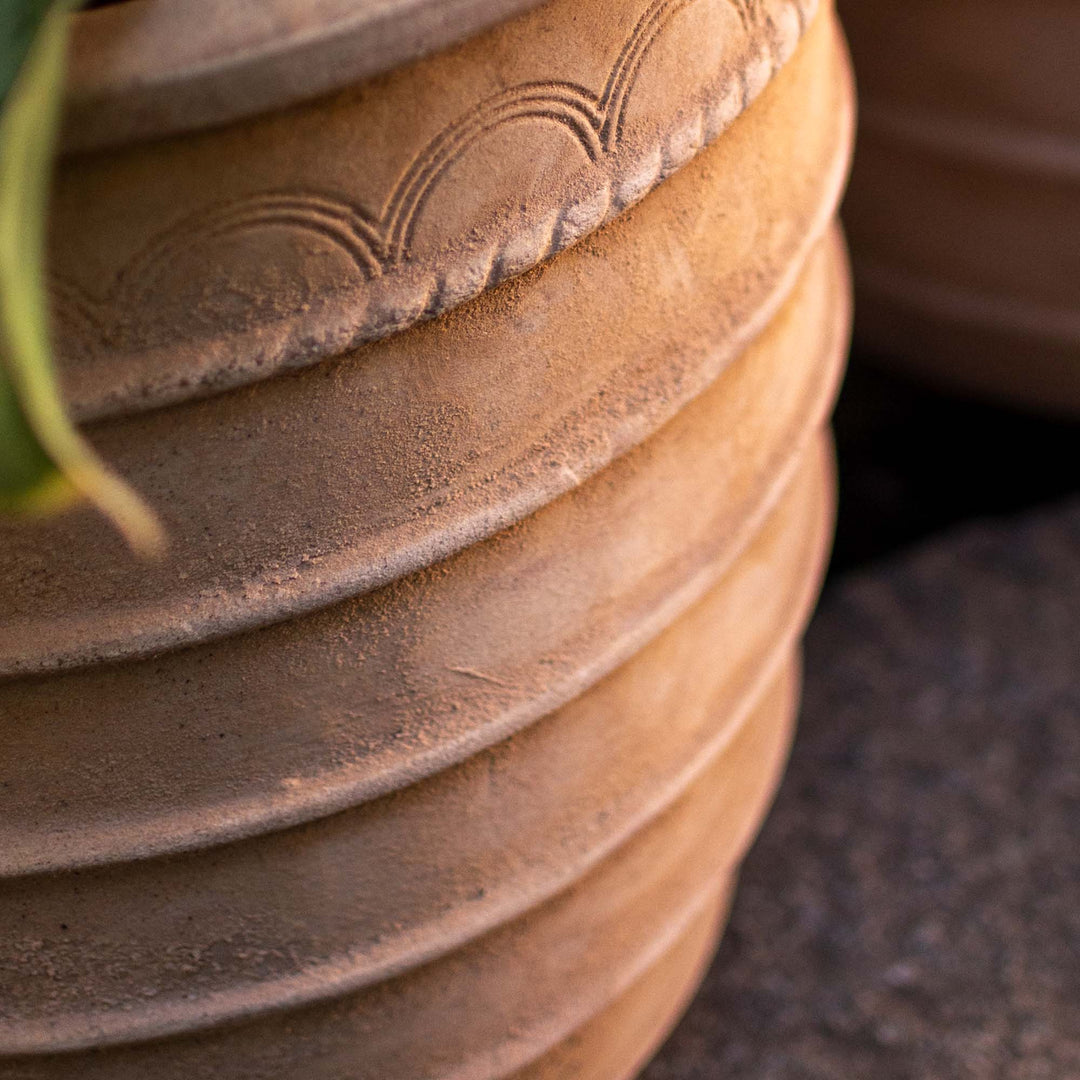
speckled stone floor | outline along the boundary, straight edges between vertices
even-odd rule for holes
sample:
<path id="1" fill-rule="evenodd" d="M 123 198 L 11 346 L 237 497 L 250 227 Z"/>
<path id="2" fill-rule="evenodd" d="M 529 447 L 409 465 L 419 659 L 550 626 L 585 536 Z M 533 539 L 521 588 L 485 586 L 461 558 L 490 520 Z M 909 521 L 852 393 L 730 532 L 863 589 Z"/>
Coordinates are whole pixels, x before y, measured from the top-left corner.
<path id="1" fill-rule="evenodd" d="M 1010 519 L 959 526 L 900 555 L 834 576 L 809 635 L 805 708 L 793 760 L 774 811 L 745 867 L 731 925 L 705 986 L 680 1027 L 644 1075 L 645 1080 L 1069 1080 L 1080 1078 L 1080 498 Z"/>

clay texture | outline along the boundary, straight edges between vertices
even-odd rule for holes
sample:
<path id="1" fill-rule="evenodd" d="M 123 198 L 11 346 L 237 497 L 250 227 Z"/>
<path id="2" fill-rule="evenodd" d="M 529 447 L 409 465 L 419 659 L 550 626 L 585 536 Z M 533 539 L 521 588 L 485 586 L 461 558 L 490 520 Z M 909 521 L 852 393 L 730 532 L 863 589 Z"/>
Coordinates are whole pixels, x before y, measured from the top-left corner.
<path id="1" fill-rule="evenodd" d="M 99 448 L 160 511 L 173 539 L 167 560 L 132 574 L 118 542 L 92 514 L 61 519 L 30 532 L 0 525 L 0 572 L 9 584 L 0 600 L 0 671 L 27 672 L 175 647 L 300 614 L 385 584 L 504 528 L 576 485 L 656 429 L 718 376 L 774 315 L 834 213 L 850 150 L 850 85 L 832 21 L 823 15 L 800 50 L 743 122 L 629 214 L 554 262 L 487 294 L 453 314 L 322 365 L 229 394 L 97 424 L 89 432 Z M 194 346 L 185 361 L 188 372 L 204 358 Z"/>
<path id="2" fill-rule="evenodd" d="M 647 443 L 510 531 L 373 593 L 245 635 L 121 665 L 83 667 L 61 678 L 27 678 L 0 684 L 0 706 L 7 720 L 0 734 L 3 757 L 15 773 L 36 773 L 42 760 L 68 758 L 72 767 L 52 766 L 4 817 L 0 863 L 20 872 L 68 868 L 196 846 L 325 814 L 435 771 L 543 716 L 631 655 L 651 634 L 700 596 L 752 535 L 830 407 L 842 361 L 847 320 L 846 281 L 835 242 L 815 256 L 805 283 L 771 329 L 709 390 Z M 121 723 L 128 751 L 123 760 L 99 738 L 103 719 Z M 777 600 L 796 611 L 797 586 L 772 582 Z M 246 784 L 235 784 L 235 756 L 243 750 Z M 56 720 L 43 731 L 41 714 Z M 172 764 L 162 776 L 163 752 Z M 753 642 L 747 626 L 741 646 Z"/>
<path id="3" fill-rule="evenodd" d="M 530 255 L 503 268 L 515 278 L 403 331 L 338 354 L 331 334 L 287 366 L 260 352 L 282 311 L 245 307 L 252 298 L 289 307 L 295 262 L 324 257 L 279 218 L 254 246 L 247 227 L 226 261 L 168 262 L 172 283 L 219 271 L 237 291 L 228 323 L 236 369 L 205 345 L 229 293 L 202 277 L 210 309 L 187 294 L 117 303 L 123 320 L 172 338 L 167 349 L 122 345 L 66 357 L 66 376 L 96 444 L 163 510 L 174 540 L 166 563 L 133 565 L 88 513 L 1 532 L 3 631 L 0 642 L 0 1080 L 292 1080 L 623 1080 L 641 1066 L 685 1003 L 720 929 L 740 859 L 764 815 L 787 753 L 798 695 L 798 646 L 829 550 L 834 484 L 827 420 L 840 375 L 851 317 L 846 256 L 834 217 L 850 150 L 853 91 L 833 13 L 824 7 L 809 25 L 780 3 L 566 4 L 559 0 L 462 47 L 317 103 L 234 125 L 67 160 L 70 186 L 103 184 L 99 219 L 57 236 L 57 274 L 89 279 L 179 191 L 209 196 L 240 177 L 236 146 L 249 145 L 253 186 L 265 159 L 324 169 L 331 190 L 348 131 L 376 140 L 351 175 L 374 183 L 398 172 L 410 125 L 357 127 L 363 110 L 427 98 L 416 73 L 444 70 L 449 105 L 495 75 L 515 86 L 523 71 L 495 46 L 536 36 L 535 62 L 568 62 L 625 40 L 635 94 L 681 54 L 682 76 L 655 83 L 649 122 L 626 106 L 626 139 L 673 133 L 700 101 L 702 17 L 714 66 L 746 109 L 712 145 L 688 144 L 684 167 L 617 220 L 579 219 L 585 238 L 541 267 L 526 216 L 498 218 Z M 499 131 L 505 160 L 563 168 L 531 114 Z M 333 260 L 311 291 L 311 311 L 363 295 Z M 295 123 L 317 141 L 324 119 L 328 142 L 302 159 L 282 133 Z M 615 36 L 554 32 L 573 12 Z M 434 218 L 464 229 L 472 209 L 447 201 Z M 120 191 L 142 175 L 146 199 L 121 212 Z M 451 271 L 463 249 L 448 240 L 431 248 Z M 515 190 L 504 173 L 491 173 L 491 192 Z M 765 41 L 768 63 L 739 67 Z M 278 275 L 245 293 L 244 274 Z M 599 177 L 619 156 L 588 158 Z"/>
<path id="4" fill-rule="evenodd" d="M 1051 2 L 1016 4 L 1001 0 L 959 0 L 945 4 L 929 0 L 854 0 L 841 6 L 861 76 L 860 142 L 845 217 L 852 241 L 859 298 L 857 336 L 867 348 L 938 381 L 1002 399 L 1058 411 L 1080 413 L 1080 169 L 1080 69 L 1080 13 L 1070 4 Z"/>
<path id="5" fill-rule="evenodd" d="M 216 125 L 286 107 L 350 85 L 461 41 L 490 25 L 538 5 L 541 0 L 260 0 L 257 4 L 223 5 L 215 0 L 187 0 L 181 5 L 153 0 L 125 0 L 76 17 L 69 66 L 64 144 L 70 150 L 94 150 Z"/>
<path id="6" fill-rule="evenodd" d="M 84 417 L 173 401 L 315 362 L 447 310 L 570 245 L 641 198 L 729 127 L 794 51 L 818 4 L 813 0 L 555 0 L 457 48 L 317 102 L 181 138 L 162 139 L 109 153 L 76 156 L 60 169 L 53 206 L 54 298 L 60 353 L 69 360 L 71 398 Z"/>

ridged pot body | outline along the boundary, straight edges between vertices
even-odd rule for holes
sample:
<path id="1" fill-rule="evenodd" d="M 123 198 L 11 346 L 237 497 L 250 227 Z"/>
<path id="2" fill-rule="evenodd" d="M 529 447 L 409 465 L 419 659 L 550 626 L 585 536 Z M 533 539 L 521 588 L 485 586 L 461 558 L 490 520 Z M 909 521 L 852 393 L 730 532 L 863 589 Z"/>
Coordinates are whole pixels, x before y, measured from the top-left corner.
<path id="1" fill-rule="evenodd" d="M 844 215 L 852 246 L 858 296 L 856 337 L 866 348 L 943 383 L 1022 404 L 1074 414 L 1080 412 L 1080 218 L 1080 67 L 1080 13 L 1074 4 L 1052 0 L 1020 4 L 1002 0 L 913 0 L 854 0 L 840 5 L 861 79 L 859 148 Z"/>
<path id="2" fill-rule="evenodd" d="M 67 297 L 114 280 L 80 338 L 60 316 L 66 380 L 93 440 L 166 517 L 173 545 L 160 565 L 133 565 L 89 512 L 0 532 L 4 613 L 0 657 L 0 1079 L 311 1080 L 622 1080 L 635 1072 L 677 1016 L 713 947 L 741 858 L 767 806 L 787 752 L 798 694 L 798 646 L 828 551 L 834 485 L 827 423 L 851 322 L 846 255 L 834 218 L 852 140 L 852 86 L 833 12 L 788 3 L 554 1 L 459 48 L 284 113 L 68 157 L 61 177 L 54 263 Z M 479 129 L 436 123 L 454 149 L 401 261 L 368 275 L 343 273 L 341 204 L 356 206 L 430 144 L 431 79 L 459 115 L 486 118 Z M 461 269 L 464 250 L 501 268 L 390 323 L 367 318 L 391 293 Z M 611 83 L 621 96 L 608 148 L 584 152 L 550 94 L 581 100 Z M 262 211 L 298 168 L 321 202 Z M 666 164 L 618 199 L 634 154 L 656 152 Z M 133 249 L 171 236 L 149 277 L 125 269 Z M 99 195 L 94 215 L 73 212 L 82 182 Z M 238 217 L 201 210 L 240 198 Z M 533 89 L 492 98 L 492 84 Z"/>

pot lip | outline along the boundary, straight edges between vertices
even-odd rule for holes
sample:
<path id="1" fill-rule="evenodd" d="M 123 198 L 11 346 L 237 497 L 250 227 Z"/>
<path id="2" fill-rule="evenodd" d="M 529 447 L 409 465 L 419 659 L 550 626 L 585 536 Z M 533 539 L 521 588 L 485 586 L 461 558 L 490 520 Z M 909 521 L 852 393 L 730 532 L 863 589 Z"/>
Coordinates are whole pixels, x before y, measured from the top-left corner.
<path id="1" fill-rule="evenodd" d="M 225 4 L 220 0 L 128 0 L 74 15 L 62 148 L 67 152 L 81 152 L 212 127 L 286 107 L 334 91 L 452 45 L 500 21 L 537 6 L 543 0 L 260 0 L 256 3 Z"/>

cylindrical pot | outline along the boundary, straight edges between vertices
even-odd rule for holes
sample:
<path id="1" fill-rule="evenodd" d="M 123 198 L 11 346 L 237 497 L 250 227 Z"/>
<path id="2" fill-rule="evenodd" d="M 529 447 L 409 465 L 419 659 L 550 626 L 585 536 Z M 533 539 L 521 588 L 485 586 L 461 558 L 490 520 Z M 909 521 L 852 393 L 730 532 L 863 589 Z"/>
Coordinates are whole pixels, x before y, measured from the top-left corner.
<path id="1" fill-rule="evenodd" d="M 855 337 L 867 350 L 939 382 L 1015 403 L 1075 414 L 1080 412 L 1080 165 L 1080 11 L 1073 4 L 1052 0 L 1016 4 L 1005 0 L 851 0 L 841 5 L 862 85 L 859 147 L 844 216 L 851 240 L 858 297 Z"/>
<path id="2" fill-rule="evenodd" d="M 832 222 L 851 142 L 851 85 L 831 11 L 720 0 L 553 2 L 452 49 L 320 99 L 259 100 L 251 116 L 213 114 L 216 100 L 254 62 L 203 66 L 215 92 L 186 87 L 194 113 L 122 122 L 139 99 L 140 83 L 93 84 L 101 62 L 77 55 L 73 111 L 98 118 L 62 168 L 54 251 L 65 383 L 95 442 L 165 516 L 173 544 L 160 565 L 132 564 L 89 512 L 3 531 L 0 727 L 0 1078 L 209 1078 L 622 1080 L 644 1060 L 685 1002 L 714 941 L 738 863 L 764 812 L 784 759 L 797 695 L 797 647 L 827 552 L 833 482 L 825 424 L 840 373 L 850 315 L 844 249 Z M 429 177 L 404 234 L 371 232 L 389 177 Z M 152 39 L 156 4 L 134 0 L 107 13 L 120 26 L 141 7 Z"/>

